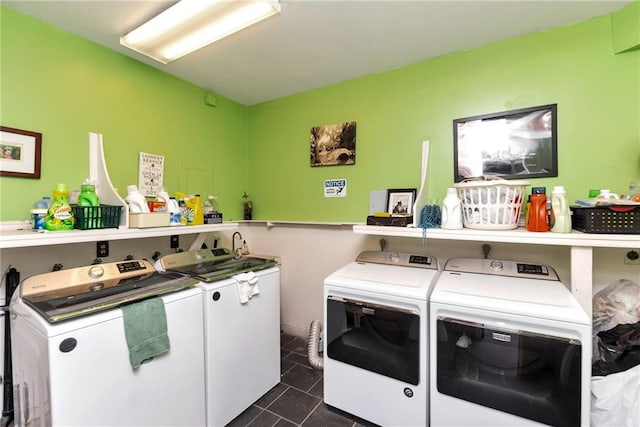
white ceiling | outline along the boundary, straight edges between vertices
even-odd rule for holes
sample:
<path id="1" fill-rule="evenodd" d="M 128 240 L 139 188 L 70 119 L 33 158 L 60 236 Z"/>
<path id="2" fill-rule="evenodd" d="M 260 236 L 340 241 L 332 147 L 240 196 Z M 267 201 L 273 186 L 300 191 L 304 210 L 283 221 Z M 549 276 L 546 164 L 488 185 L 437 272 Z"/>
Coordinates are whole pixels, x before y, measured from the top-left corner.
<path id="1" fill-rule="evenodd" d="M 175 0 L 135 1 L 66 0 L 26 1 L 0 0 L 2 4 L 47 22 L 141 61 L 161 70 L 245 105 L 252 105 L 296 93 L 419 62 L 440 55 L 472 48 L 512 37 L 576 22 L 610 13 L 623 7 L 634 0 L 583 0 L 428 1 L 377 1 L 281 0 L 282 13 L 167 65 L 161 64 L 120 46 L 119 37 L 173 4 Z"/>

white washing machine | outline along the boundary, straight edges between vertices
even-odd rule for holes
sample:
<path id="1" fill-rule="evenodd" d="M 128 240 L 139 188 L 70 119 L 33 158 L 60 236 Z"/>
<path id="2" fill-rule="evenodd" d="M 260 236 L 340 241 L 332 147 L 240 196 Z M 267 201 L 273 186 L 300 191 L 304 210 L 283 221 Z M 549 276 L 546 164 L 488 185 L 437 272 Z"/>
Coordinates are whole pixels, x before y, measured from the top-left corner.
<path id="1" fill-rule="evenodd" d="M 447 426 L 589 426 L 591 355 L 591 321 L 570 291 L 560 282 L 555 271 L 549 266 L 521 262 L 475 259 L 451 259 L 447 263 L 435 286 L 430 299 L 430 350 L 431 400 L 430 424 L 434 427 Z"/>
<path id="2" fill-rule="evenodd" d="M 356 261 L 346 265 L 326 278 L 324 284 L 324 400 L 327 404 L 377 424 L 391 426 L 425 426 L 428 421 L 428 356 L 427 301 L 432 285 L 438 274 L 437 260 L 430 256 L 391 252 L 369 252 L 360 253 Z"/>
<path id="3" fill-rule="evenodd" d="M 161 258 L 155 266 L 160 269 L 186 273 L 199 280 L 198 286 L 204 291 L 204 313 L 207 425 L 219 427 L 227 424 L 272 388 L 280 382 L 280 273 L 278 265 L 274 259 L 245 256 L 237 259 L 231 250 L 223 248 L 190 251 L 168 255 Z M 257 280 L 254 286 L 260 291 L 243 304 L 239 298 L 239 283 L 233 276 L 251 271 Z"/>
<path id="4" fill-rule="evenodd" d="M 151 264 L 143 259 L 69 269 L 33 276 L 24 280 L 14 294 L 10 308 L 12 342 L 15 425 L 20 426 L 151 426 L 165 425 L 200 426 L 205 422 L 202 292 L 191 278 L 176 274 L 159 275 Z M 121 305 L 134 303 L 150 297 L 160 297 L 164 305 L 170 350 L 153 358 L 134 369 L 130 360 Z"/>

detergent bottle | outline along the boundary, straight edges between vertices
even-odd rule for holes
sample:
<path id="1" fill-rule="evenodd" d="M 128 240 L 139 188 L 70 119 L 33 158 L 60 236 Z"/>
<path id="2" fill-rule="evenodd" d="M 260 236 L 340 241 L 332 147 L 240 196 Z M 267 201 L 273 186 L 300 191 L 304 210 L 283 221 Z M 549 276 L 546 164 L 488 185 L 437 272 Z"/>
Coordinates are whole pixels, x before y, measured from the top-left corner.
<path id="1" fill-rule="evenodd" d="M 129 211 L 132 213 L 150 213 L 150 211 L 145 198 L 139 191 L 136 185 L 127 185 L 128 194 L 125 200 L 129 206 Z"/>
<path id="2" fill-rule="evenodd" d="M 448 188 L 446 196 L 443 201 L 442 218 L 441 229 L 461 229 L 463 228 L 461 212 L 461 201 L 455 188 Z"/>
<path id="3" fill-rule="evenodd" d="M 531 194 L 527 226 L 527 231 L 544 232 L 549 231 L 547 208 L 547 204 L 546 189 L 543 187 L 534 187 Z"/>
<path id="4" fill-rule="evenodd" d="M 554 186 L 551 199 L 552 206 L 551 225 L 551 232 L 566 233 L 571 232 L 572 226 L 570 212 L 566 197 L 566 192 L 563 186 Z"/>
<path id="5" fill-rule="evenodd" d="M 91 229 L 102 228 L 101 214 L 100 209 L 100 202 L 95 190 L 95 186 L 87 180 L 81 185 L 81 190 L 78 196 L 77 204 L 82 207 L 82 220 L 81 229 Z M 76 218 L 76 220 L 80 220 L 80 218 Z"/>
<path id="6" fill-rule="evenodd" d="M 50 231 L 71 230 L 73 229 L 75 223 L 72 209 L 68 202 L 69 192 L 65 184 L 57 184 L 53 192 L 53 199 L 46 215 L 45 222 L 45 229 Z"/>

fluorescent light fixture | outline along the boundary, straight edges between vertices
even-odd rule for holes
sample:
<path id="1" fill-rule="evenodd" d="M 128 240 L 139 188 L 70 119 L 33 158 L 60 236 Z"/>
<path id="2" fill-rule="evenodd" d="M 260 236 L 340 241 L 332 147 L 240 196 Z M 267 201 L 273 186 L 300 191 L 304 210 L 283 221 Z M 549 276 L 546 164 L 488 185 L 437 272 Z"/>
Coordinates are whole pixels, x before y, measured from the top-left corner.
<path id="1" fill-rule="evenodd" d="M 280 12 L 281 8 L 277 0 L 182 0 L 121 38 L 120 43 L 125 46 L 164 64 L 168 63 Z"/>

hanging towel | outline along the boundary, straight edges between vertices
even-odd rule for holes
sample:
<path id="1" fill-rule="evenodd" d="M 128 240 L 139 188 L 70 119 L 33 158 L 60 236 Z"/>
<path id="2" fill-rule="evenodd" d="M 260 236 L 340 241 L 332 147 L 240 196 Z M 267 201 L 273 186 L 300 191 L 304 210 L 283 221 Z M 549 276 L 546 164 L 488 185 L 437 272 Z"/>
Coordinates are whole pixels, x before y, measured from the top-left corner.
<path id="1" fill-rule="evenodd" d="M 237 282 L 239 298 L 241 304 L 247 303 L 254 295 L 259 294 L 259 289 L 258 282 L 259 278 L 254 272 L 250 271 L 248 272 L 239 274 L 231 277 Z"/>
<path id="2" fill-rule="evenodd" d="M 129 355 L 130 363 L 133 369 L 137 369 L 140 365 L 156 356 L 169 351 L 170 347 L 169 338 L 167 332 L 167 324 L 165 308 L 163 300 L 159 297 L 155 297 L 132 304 L 122 306 L 125 335 L 129 351 Z"/>

